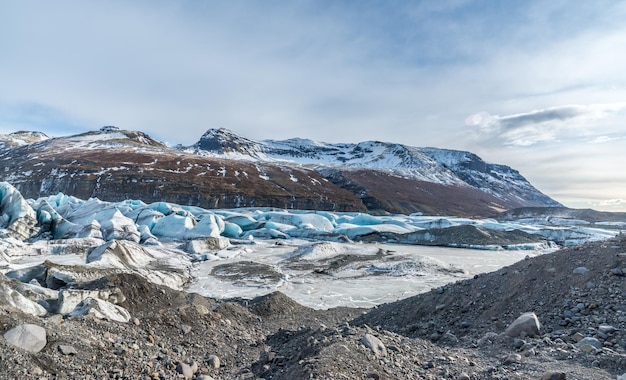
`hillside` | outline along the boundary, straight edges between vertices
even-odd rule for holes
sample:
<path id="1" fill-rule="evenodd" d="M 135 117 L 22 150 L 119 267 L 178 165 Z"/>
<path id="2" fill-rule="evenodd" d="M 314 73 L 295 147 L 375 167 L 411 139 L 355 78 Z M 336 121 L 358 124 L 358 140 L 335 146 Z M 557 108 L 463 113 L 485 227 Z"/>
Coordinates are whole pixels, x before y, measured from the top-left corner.
<path id="1" fill-rule="evenodd" d="M 146 378 L 156 379 L 179 378 L 203 380 L 268 378 L 277 379 L 311 378 L 326 379 L 348 378 L 353 379 L 570 379 L 593 380 L 614 379 L 626 372 L 624 302 L 624 276 L 616 269 L 623 266 L 624 239 L 620 238 L 529 259 L 498 271 L 435 289 L 430 292 L 370 310 L 341 308 L 326 310 L 315 310 L 299 305 L 278 292 L 251 300 L 213 300 L 155 285 L 137 275 L 103 272 L 91 274 L 92 281 L 67 284 L 57 291 L 66 297 L 64 302 L 72 302 L 70 295 L 102 294 L 128 311 L 128 322 L 113 321 L 95 314 L 39 317 L 25 314 L 10 305 L 0 315 L 0 331 L 7 339 L 0 339 L 0 369 L 3 378 Z M 8 343 L 8 333 L 25 323 L 40 327 L 46 339 L 40 344 L 35 337 L 24 338 L 26 343 L 40 345 L 31 352 Z M 538 334 L 511 335 L 507 329 L 522 312 L 535 312 L 541 326 Z M 15 288 L 27 293 L 33 286 L 0 275 L 0 296 L 16 296 Z M 48 278 L 64 274 L 85 280 L 85 271 L 77 277 L 71 267 L 47 265 Z"/>
<path id="2" fill-rule="evenodd" d="M 516 171 L 506 166 L 486 163 L 472 153 L 430 148 L 416 148 L 393 143 L 367 142 L 352 144 L 329 144 L 300 139 L 256 142 L 222 129 L 208 131 L 194 146 L 171 148 L 141 132 L 121 130 L 114 127 L 105 127 L 100 130 L 71 136 L 51 138 L 39 132 L 20 132 L 0 136 L 0 161 L 5 165 L 0 180 L 11 183 L 29 199 L 59 193 L 85 198 L 95 197 L 110 201 L 141 199 L 147 202 L 165 201 L 209 208 L 264 207 L 340 211 L 368 211 L 372 213 L 422 213 L 430 215 L 486 216 L 519 207 L 561 206 L 537 190 Z"/>

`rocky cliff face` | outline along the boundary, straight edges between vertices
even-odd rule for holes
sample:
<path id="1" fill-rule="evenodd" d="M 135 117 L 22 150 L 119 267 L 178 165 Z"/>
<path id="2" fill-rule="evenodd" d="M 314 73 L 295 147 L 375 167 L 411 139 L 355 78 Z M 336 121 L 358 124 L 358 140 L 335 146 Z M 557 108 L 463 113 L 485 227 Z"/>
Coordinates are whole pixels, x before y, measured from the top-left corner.
<path id="1" fill-rule="evenodd" d="M 36 132 L 22 132 L 0 136 L 0 161 L 4 166 L 0 180 L 11 183 L 26 197 L 35 198 L 61 192 L 83 198 L 96 197 L 106 200 L 141 199 L 146 202 L 165 201 L 208 208 L 267 207 L 345 211 L 361 211 L 401 213 L 423 212 L 427 214 L 486 215 L 518 207 L 555 206 L 559 204 L 538 191 L 516 171 L 506 166 L 486 163 L 471 153 L 428 148 L 418 148 L 384 142 L 364 142 L 356 144 L 326 144 L 303 139 L 252 141 L 225 129 L 210 130 L 192 147 L 173 149 L 141 132 L 120 130 L 111 126 L 100 130 L 67 137 L 51 138 Z"/>

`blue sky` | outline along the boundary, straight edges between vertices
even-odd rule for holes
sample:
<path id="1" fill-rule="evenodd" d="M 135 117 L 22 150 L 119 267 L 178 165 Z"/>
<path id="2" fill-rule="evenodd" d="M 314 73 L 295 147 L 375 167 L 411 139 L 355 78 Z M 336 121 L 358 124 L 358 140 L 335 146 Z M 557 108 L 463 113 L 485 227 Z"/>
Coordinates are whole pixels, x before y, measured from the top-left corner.
<path id="1" fill-rule="evenodd" d="M 0 0 L 0 134 L 21 130 L 39 130 L 54 136 L 83 132 L 107 125 L 142 131 L 171 144 L 192 144 L 209 128 L 226 127 L 252 139 L 308 138 L 329 142 L 378 140 L 473 151 L 486 160 L 513 166 L 541 190 L 569 207 L 626 211 L 626 55 L 626 1 L 618 1 L 346 1 L 60 1 Z"/>

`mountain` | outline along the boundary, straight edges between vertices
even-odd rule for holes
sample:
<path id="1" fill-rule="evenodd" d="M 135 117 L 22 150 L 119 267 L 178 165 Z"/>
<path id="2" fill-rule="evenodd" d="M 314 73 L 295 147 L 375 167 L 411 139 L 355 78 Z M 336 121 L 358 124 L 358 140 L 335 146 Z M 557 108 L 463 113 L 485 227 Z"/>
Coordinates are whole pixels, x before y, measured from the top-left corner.
<path id="1" fill-rule="evenodd" d="M 207 208 L 270 207 L 308 209 L 356 210 L 365 211 L 365 207 L 353 194 L 332 184 L 316 171 L 304 168 L 281 166 L 269 163 L 240 161 L 202 156 L 173 149 L 141 132 L 121 130 L 111 127 L 106 127 L 100 130 L 66 137 L 51 138 L 19 145 L 0 147 L 0 161 L 5 168 L 0 174 L 0 180 L 12 183 L 27 199 L 61 193 L 87 199 L 93 197 L 110 201 L 118 201 L 126 199 L 140 199 L 146 202 L 164 201 Z"/>
<path id="2" fill-rule="evenodd" d="M 106 200 L 141 199 L 146 202 L 164 201 L 210 208 L 265 207 L 342 211 L 367 211 L 375 213 L 417 213 L 468 216 L 486 216 L 519 207 L 556 207 L 561 205 L 535 189 L 519 172 L 506 166 L 487 163 L 472 153 L 434 148 L 417 148 L 400 144 L 372 141 L 349 144 L 330 144 L 301 139 L 253 141 L 226 129 L 210 129 L 192 146 L 171 148 L 142 132 L 122 130 L 108 126 L 98 130 L 71 136 L 51 138 L 40 132 L 20 132 L 0 136 L 0 161 L 4 166 L 0 180 L 11 183 L 26 197 L 35 198 L 61 192 L 81 198 L 97 197 Z"/>
<path id="3" fill-rule="evenodd" d="M 202 155 L 252 161 L 279 163 L 285 165 L 297 165 L 312 168 L 322 173 L 332 182 L 357 194 L 370 210 L 385 210 L 393 212 L 417 212 L 438 213 L 449 211 L 466 215 L 474 213 L 484 214 L 486 210 L 496 211 L 522 207 L 557 207 L 561 205 L 536 189 L 517 171 L 507 166 L 487 163 L 475 154 L 468 152 L 434 148 L 418 148 L 395 143 L 369 141 L 352 144 L 332 144 L 297 138 L 282 140 L 253 141 L 226 129 L 211 129 L 204 134 L 199 141 L 186 150 Z"/>

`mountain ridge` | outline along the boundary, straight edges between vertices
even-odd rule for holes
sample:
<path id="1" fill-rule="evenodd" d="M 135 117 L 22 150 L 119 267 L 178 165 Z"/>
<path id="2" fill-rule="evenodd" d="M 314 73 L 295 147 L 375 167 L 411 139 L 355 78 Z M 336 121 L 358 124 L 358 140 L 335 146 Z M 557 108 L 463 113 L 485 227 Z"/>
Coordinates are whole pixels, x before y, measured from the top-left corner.
<path id="1" fill-rule="evenodd" d="M 139 131 L 130 131 L 108 126 L 99 130 L 68 136 L 50 138 L 39 132 L 22 132 L 0 136 L 0 161 L 6 166 L 0 180 L 12 183 L 27 197 L 35 198 L 60 192 L 84 198 L 96 197 L 113 201 L 132 198 L 150 201 L 165 201 L 211 208 L 258 207 L 296 208 L 341 211 L 366 211 L 376 213 L 414 213 L 485 216 L 519 207 L 562 206 L 536 189 L 517 171 L 507 166 L 487 163 L 473 153 L 433 148 L 417 148 L 400 144 L 371 141 L 357 143 L 329 144 L 301 138 L 255 141 L 225 129 L 209 129 L 196 144 L 186 147 L 170 147 Z"/>
<path id="2" fill-rule="evenodd" d="M 514 204 L 518 207 L 535 206 L 557 207 L 562 205 L 537 190 L 516 170 L 504 165 L 487 163 L 475 154 L 470 152 L 429 147 L 422 148 L 393 143 L 377 141 L 367 141 L 356 143 L 342 143 L 332 144 L 297 138 L 282 140 L 273 140 L 253 141 L 226 129 L 209 129 L 197 143 L 186 149 L 196 153 L 241 159 L 260 160 L 266 162 L 288 162 L 318 169 L 326 167 L 358 170 L 362 169 L 377 170 L 400 176 L 431 183 L 475 188 L 506 202 Z"/>

